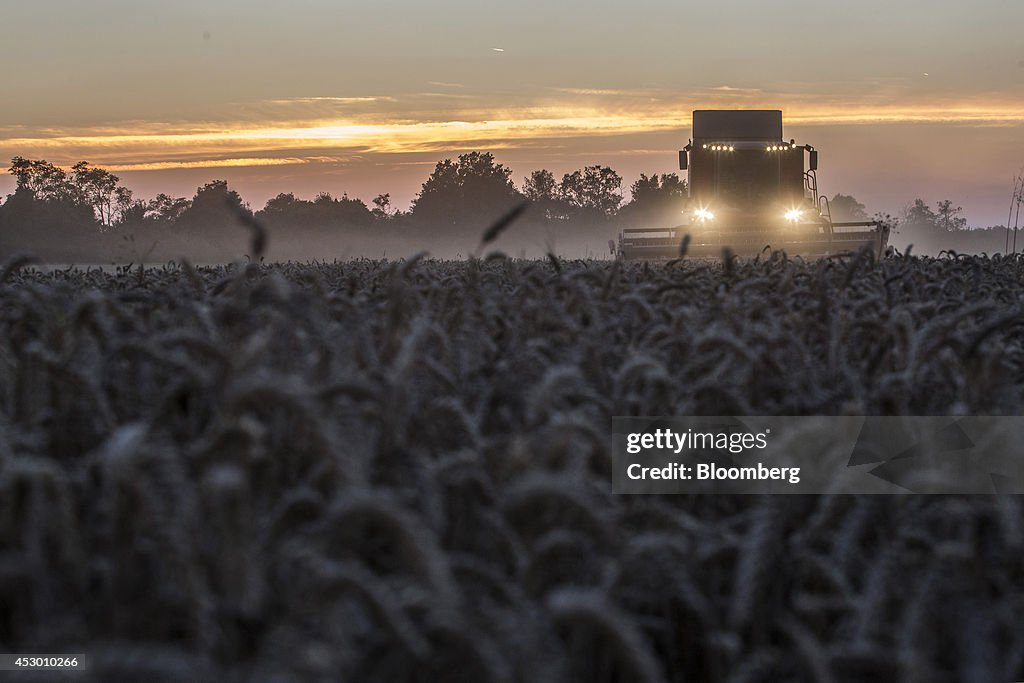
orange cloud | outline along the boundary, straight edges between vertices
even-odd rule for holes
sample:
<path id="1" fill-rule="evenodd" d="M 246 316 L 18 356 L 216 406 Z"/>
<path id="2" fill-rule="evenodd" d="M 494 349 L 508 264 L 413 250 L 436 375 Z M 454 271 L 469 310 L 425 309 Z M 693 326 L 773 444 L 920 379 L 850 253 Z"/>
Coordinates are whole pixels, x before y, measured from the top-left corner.
<path id="1" fill-rule="evenodd" d="M 466 94 L 472 106 L 429 112 L 426 96 L 388 97 L 308 97 L 268 101 L 276 115 L 261 121 L 231 120 L 193 124 L 131 121 L 120 126 L 59 130 L 53 129 L 0 131 L 0 153 L 45 158 L 60 164 L 86 159 L 114 170 L 151 170 L 235 166 L 265 166 L 312 163 L 326 153 L 418 153 L 481 146 L 497 149 L 540 144 L 547 140 L 688 130 L 692 108 L 783 108 L 787 124 L 808 126 L 832 124 L 867 125 L 902 123 L 953 123 L 977 126 L 1014 126 L 1024 124 L 1024 97 L 966 101 L 934 95 L 935 101 L 922 99 L 910 104 L 891 104 L 892 84 L 875 88 L 869 102 L 797 92 L 771 95 L 760 90 L 719 86 L 706 89 L 700 97 L 683 97 L 675 93 L 646 89 L 634 90 L 563 88 L 525 102 L 509 102 L 485 105 L 486 95 Z M 302 117 L 289 117 L 291 108 Z"/>
<path id="2" fill-rule="evenodd" d="M 175 161 L 128 163 L 108 165 L 107 169 L 113 171 L 144 171 L 178 169 L 195 168 L 242 167 L 274 166 L 310 163 L 318 160 L 295 158 L 240 157 L 242 158 L 210 159 L 187 161 Z"/>

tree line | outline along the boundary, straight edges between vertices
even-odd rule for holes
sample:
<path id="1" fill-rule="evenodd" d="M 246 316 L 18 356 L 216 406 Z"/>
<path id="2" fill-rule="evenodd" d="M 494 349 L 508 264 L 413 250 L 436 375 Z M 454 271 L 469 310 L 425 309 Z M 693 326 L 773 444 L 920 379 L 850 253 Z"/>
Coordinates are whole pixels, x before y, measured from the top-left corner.
<path id="1" fill-rule="evenodd" d="M 610 167 L 594 165 L 563 175 L 559 181 L 549 170 L 536 170 L 524 179 L 520 190 L 512 180 L 512 171 L 487 152 L 472 152 L 438 162 L 407 211 L 394 210 L 388 193 L 373 198 L 373 209 L 361 200 L 322 192 L 310 201 L 298 198 L 292 193 L 281 193 L 267 201 L 263 208 L 254 212 L 224 180 L 215 180 L 200 187 L 191 199 L 160 194 L 149 200 L 136 199 L 115 174 L 82 161 L 67 171 L 46 161 L 13 157 L 9 171 L 16 179 L 16 189 L 0 207 L 0 218 L 22 224 L 91 226 L 101 231 L 150 225 L 193 229 L 227 219 L 241 209 L 272 225 L 331 224 L 351 226 L 391 223 L 400 226 L 422 226 L 478 229 L 495 216 L 524 201 L 533 204 L 535 216 L 551 222 L 678 222 L 686 198 L 686 183 L 675 174 L 642 174 L 630 187 L 630 200 L 625 202 L 622 177 Z"/>
<path id="2" fill-rule="evenodd" d="M 888 223 L 893 228 L 889 243 L 901 249 L 911 248 L 918 253 L 928 253 L 935 254 L 944 249 L 965 253 L 1001 253 L 1008 249 L 1012 251 L 1012 232 L 1002 225 L 980 228 L 970 227 L 961 207 L 948 198 L 937 202 L 934 208 L 925 200 L 918 198 L 904 207 L 898 216 L 876 213 L 872 218 Z M 833 222 L 870 220 L 865 206 L 849 195 L 837 194 L 828 201 Z"/>
<path id="3" fill-rule="evenodd" d="M 666 227 L 682 223 L 687 197 L 686 182 L 675 173 L 642 175 L 629 186 L 629 200 L 625 198 L 622 177 L 609 166 L 591 165 L 557 177 L 547 169 L 533 170 L 517 187 L 510 168 L 496 161 L 492 153 L 475 151 L 437 162 L 407 211 L 394 209 L 389 194 L 379 194 L 368 206 L 363 200 L 322 192 L 309 201 L 288 193 L 280 193 L 255 212 L 225 180 L 214 180 L 198 188 L 193 198 L 175 197 L 162 193 L 150 199 L 136 199 L 115 174 L 82 160 L 67 170 L 45 161 L 15 156 L 8 171 L 16 178 L 16 188 L 0 206 L 0 250 L 28 236 L 74 241 L 95 233 L 119 235 L 129 240 L 218 243 L 225 226 L 236 224 L 239 212 L 254 216 L 274 232 L 319 237 L 326 231 L 381 234 L 381 230 L 366 231 L 373 225 L 393 234 L 452 237 L 470 243 L 492 221 L 519 204 L 528 204 L 527 220 L 554 235 L 592 236 L 595 245 L 623 226 Z M 886 217 L 904 242 L 938 243 L 952 235 L 970 232 L 961 208 L 946 198 L 933 210 L 924 200 L 915 199 L 898 218 Z M 836 194 L 829 202 L 833 221 L 867 220 L 867 208 L 850 195 Z"/>

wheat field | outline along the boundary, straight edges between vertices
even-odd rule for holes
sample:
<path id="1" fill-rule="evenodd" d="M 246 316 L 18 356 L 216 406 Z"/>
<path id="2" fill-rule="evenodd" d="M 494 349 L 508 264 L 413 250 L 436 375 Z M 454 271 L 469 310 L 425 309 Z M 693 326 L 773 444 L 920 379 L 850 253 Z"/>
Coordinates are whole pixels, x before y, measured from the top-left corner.
<path id="1" fill-rule="evenodd" d="M 805 263 L 776 253 L 750 261 L 678 261 L 657 265 L 603 261 L 515 260 L 497 254 L 481 259 L 383 261 L 103 270 L 41 270 L 14 258 L 0 273 L 0 646 L 14 652 L 84 652 L 93 658 L 85 680 L 595 682 L 948 680 L 991 681 L 1024 679 L 1024 512 L 1014 496 L 613 496 L 610 492 L 612 415 L 1019 414 L 1024 408 L 1024 259 L 943 254 L 940 258 L 850 256 Z"/>

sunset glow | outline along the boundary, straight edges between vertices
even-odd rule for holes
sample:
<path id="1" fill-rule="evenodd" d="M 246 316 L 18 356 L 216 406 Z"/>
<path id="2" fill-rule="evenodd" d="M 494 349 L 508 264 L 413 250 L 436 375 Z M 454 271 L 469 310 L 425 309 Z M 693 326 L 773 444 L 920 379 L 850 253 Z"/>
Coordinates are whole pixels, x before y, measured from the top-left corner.
<path id="1" fill-rule="evenodd" d="M 480 17 L 470 5 L 432 8 L 395 2 L 385 13 L 370 5 L 310 2 L 308 13 L 268 7 L 249 13 L 187 1 L 178 9 L 160 6 L 145 32 L 134 31 L 130 3 L 109 0 L 111 14 L 65 2 L 66 25 L 27 5 L 11 9 L 4 21 L 13 31 L 0 81 L 6 104 L 0 115 L 0 158 L 43 158 L 65 167 L 84 159 L 119 173 L 136 192 L 152 195 L 159 187 L 184 196 L 212 177 L 225 177 L 256 206 L 280 191 L 346 191 L 365 199 L 389 191 L 399 206 L 412 199 L 433 163 L 469 150 L 493 151 L 520 178 L 539 167 L 562 174 L 588 164 L 610 164 L 630 183 L 638 173 L 675 171 L 675 151 L 687 141 L 692 109 L 782 108 L 788 133 L 822 149 L 824 186 L 857 195 L 874 209 L 895 210 L 915 196 L 953 196 L 978 223 L 997 222 L 1010 177 L 1024 164 L 1024 60 L 1011 27 L 1024 9 L 993 4 L 968 8 L 943 0 L 923 14 L 867 0 L 854 11 L 824 7 L 811 18 L 742 1 L 748 21 L 737 25 L 726 12 L 692 11 L 642 1 L 634 17 L 570 2 L 556 8 L 491 9 Z M 33 36 L 44 30 L 62 39 L 62 46 L 43 58 L 33 48 Z M 697 19 L 704 29 L 683 39 L 676 29 Z M 956 165 L 943 152 L 949 139 L 959 141 Z M 883 166 L 864 150 L 890 150 Z M 0 195 L 11 190 L 13 178 L 2 177 Z M 862 22 L 885 11 L 886 23 Z M 729 35 L 728 46 L 714 36 Z"/>
<path id="2" fill-rule="evenodd" d="M 183 168 L 284 165 L 325 161 L 318 151 L 333 150 L 396 154 L 420 152 L 443 152 L 472 145 L 501 149 L 523 146 L 544 147 L 544 140 L 594 136 L 673 131 L 684 137 L 689 127 L 690 109 L 707 104 L 663 101 L 647 108 L 604 110 L 595 106 L 549 105 L 493 112 L 499 118 L 487 118 L 488 112 L 477 110 L 455 112 L 457 120 L 403 120 L 384 110 L 378 116 L 379 124 L 354 118 L 314 120 L 297 125 L 289 121 L 261 122 L 225 121 L 217 126 L 164 123 L 146 123 L 114 128 L 68 130 L 52 129 L 0 138 L 0 149 L 68 163 L 86 158 L 115 170 L 161 170 Z M 979 126 L 1017 126 L 1024 123 L 1024 102 L 994 102 L 945 107 L 926 105 L 916 107 L 843 105 L 824 110 L 798 104 L 785 110 L 787 124 L 808 126 L 841 125 L 869 126 L 897 123 L 939 123 Z M 759 100 L 751 108 L 772 106 Z M 376 98 L 344 98 L 348 100 L 371 101 Z M 290 156 L 274 156 L 285 150 Z"/>

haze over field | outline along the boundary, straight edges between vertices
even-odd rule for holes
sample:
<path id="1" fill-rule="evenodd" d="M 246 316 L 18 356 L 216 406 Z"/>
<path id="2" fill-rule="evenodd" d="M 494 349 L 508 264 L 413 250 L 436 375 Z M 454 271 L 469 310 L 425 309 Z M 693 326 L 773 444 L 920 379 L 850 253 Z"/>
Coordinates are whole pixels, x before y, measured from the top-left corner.
<path id="1" fill-rule="evenodd" d="M 955 199 L 973 225 L 1004 224 L 1013 176 L 1024 163 L 1024 48 L 1019 38 L 1024 3 L 1002 0 L 977 3 L 865 1 L 853 4 L 727 2 L 705 7 L 644 1 L 630 5 L 585 2 L 447 2 L 443 3 L 299 1 L 279 6 L 238 2 L 157 4 L 109 0 L 4 4 L 4 68 L 0 75 L 0 159 L 20 155 L 68 166 L 83 159 L 117 172 L 138 197 L 164 192 L 187 197 L 211 178 L 225 178 L 256 208 L 280 191 L 310 197 L 322 190 L 369 199 L 389 191 L 396 206 L 404 209 L 437 160 L 473 149 L 489 150 L 513 170 L 517 185 L 530 170 L 547 167 L 557 175 L 590 164 L 610 164 L 629 182 L 641 172 L 671 172 L 677 148 L 687 142 L 692 108 L 780 107 L 786 114 L 786 135 L 820 148 L 822 191 L 852 193 L 872 210 L 896 212 L 913 197 Z M 2 178 L 0 192 L 13 190 L 13 177 Z"/>

